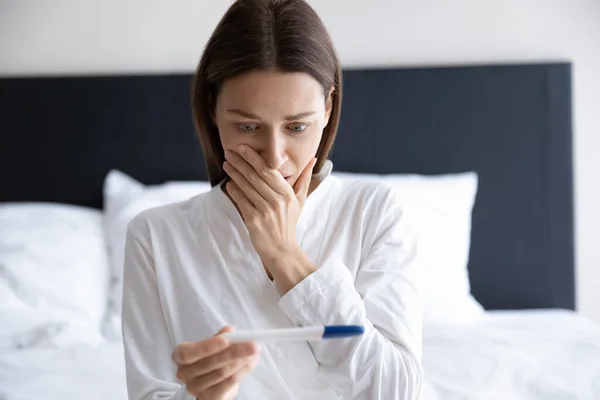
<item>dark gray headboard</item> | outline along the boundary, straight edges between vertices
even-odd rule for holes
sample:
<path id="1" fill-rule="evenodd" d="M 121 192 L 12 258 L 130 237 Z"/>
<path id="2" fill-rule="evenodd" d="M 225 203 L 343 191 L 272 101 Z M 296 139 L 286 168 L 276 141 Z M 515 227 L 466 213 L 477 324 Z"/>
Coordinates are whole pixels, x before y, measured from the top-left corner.
<path id="1" fill-rule="evenodd" d="M 569 63 L 367 70 L 347 70 L 344 74 L 344 95 L 341 128 L 332 156 L 336 169 L 354 172 L 435 174 L 476 170 L 479 176 L 479 189 L 473 216 L 472 245 L 469 268 L 474 296 L 488 309 L 506 309 L 558 307 L 571 309 L 575 307 L 571 135 L 571 68 Z M 53 201 L 101 207 L 101 184 L 108 170 L 116 167 L 146 183 L 206 178 L 202 155 L 194 134 L 189 105 L 190 75 L 168 75 L 160 76 L 138 76 L 15 78 L 0 79 L 0 201 Z"/>

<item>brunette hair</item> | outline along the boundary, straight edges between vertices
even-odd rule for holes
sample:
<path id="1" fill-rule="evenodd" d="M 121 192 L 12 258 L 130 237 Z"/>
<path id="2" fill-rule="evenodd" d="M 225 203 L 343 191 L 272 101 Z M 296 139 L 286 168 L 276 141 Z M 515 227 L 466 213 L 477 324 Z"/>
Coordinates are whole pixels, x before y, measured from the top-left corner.
<path id="1" fill-rule="evenodd" d="M 192 104 L 195 127 L 203 150 L 210 182 L 213 187 L 226 177 L 221 165 L 225 160 L 218 130 L 213 121 L 216 98 L 223 83 L 228 79 L 240 74 L 253 71 L 306 72 L 322 85 L 326 100 L 331 88 L 332 106 L 331 114 L 316 155 L 317 161 L 314 169 L 318 171 L 328 157 L 336 135 L 340 116 L 342 88 L 342 79 L 340 63 L 332 42 L 320 18 L 311 6 L 303 0 L 237 0 L 230 7 L 218 24 L 206 45 L 195 74 L 192 92 Z"/>

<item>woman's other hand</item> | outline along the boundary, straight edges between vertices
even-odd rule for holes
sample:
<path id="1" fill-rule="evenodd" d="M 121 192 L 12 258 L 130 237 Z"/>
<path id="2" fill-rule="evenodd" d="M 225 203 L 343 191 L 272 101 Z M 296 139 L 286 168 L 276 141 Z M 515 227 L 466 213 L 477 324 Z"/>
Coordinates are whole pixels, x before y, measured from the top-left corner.
<path id="1" fill-rule="evenodd" d="M 188 393 L 200 400 L 232 400 L 237 396 L 240 382 L 252 371 L 257 364 L 259 359 L 260 348 L 252 342 L 236 344 L 232 344 L 220 334 L 233 331 L 232 327 L 224 327 L 213 337 L 202 341 L 181 343 L 174 349 L 173 360 L 177 366 L 177 377 L 186 387 Z"/>

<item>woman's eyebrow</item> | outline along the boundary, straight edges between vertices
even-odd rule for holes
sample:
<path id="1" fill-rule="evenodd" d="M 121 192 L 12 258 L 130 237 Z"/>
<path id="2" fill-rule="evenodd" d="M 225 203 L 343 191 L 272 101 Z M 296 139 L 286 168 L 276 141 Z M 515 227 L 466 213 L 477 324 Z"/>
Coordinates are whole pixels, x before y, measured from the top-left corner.
<path id="1" fill-rule="evenodd" d="M 233 109 L 227 109 L 226 112 L 237 114 L 244 117 L 252 119 L 260 119 L 260 117 L 256 115 L 242 111 L 243 110 Z"/>
<path id="2" fill-rule="evenodd" d="M 227 109 L 226 112 L 237 114 L 244 117 L 252 119 L 261 119 L 259 116 L 254 114 L 250 113 L 237 109 Z M 316 111 L 306 111 L 308 112 L 304 112 L 288 116 L 285 117 L 285 120 L 290 121 L 292 120 L 304 118 L 308 116 L 312 115 L 316 113 Z"/>
<path id="3" fill-rule="evenodd" d="M 316 111 L 308 111 L 306 112 L 300 113 L 292 115 L 285 117 L 285 120 L 289 121 L 297 119 L 301 119 L 307 117 L 316 113 Z"/>

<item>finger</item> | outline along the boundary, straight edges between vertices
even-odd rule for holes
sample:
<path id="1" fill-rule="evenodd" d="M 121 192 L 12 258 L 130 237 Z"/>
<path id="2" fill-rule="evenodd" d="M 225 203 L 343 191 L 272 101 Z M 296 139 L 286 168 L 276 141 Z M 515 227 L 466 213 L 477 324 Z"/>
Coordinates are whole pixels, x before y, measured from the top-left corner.
<path id="1" fill-rule="evenodd" d="M 267 205 L 267 201 L 257 190 L 255 186 L 251 184 L 243 174 L 234 166 L 229 162 L 225 161 L 223 165 L 224 170 L 243 192 L 246 196 L 256 208 L 264 209 Z M 269 188 L 269 190 L 272 196 L 277 195 L 273 190 Z M 266 182 L 263 181 L 263 184 L 266 185 Z"/>
<path id="2" fill-rule="evenodd" d="M 231 151 L 225 151 L 225 159 L 232 164 L 261 195 L 264 198 L 268 201 L 272 201 L 278 193 L 265 178 L 266 175 L 279 175 L 282 180 L 285 181 L 279 172 L 271 169 L 263 158 L 251 148 L 244 146 L 248 150 L 243 151 L 246 153 L 250 152 L 260 159 L 261 167 L 257 169 L 246 160 L 241 154 Z M 263 174 L 259 173 L 263 170 Z"/>
<path id="3" fill-rule="evenodd" d="M 190 365 L 183 366 L 178 369 L 176 375 L 177 379 L 182 382 L 189 382 L 204 375 L 210 374 L 221 369 L 228 368 L 240 362 L 247 362 L 249 358 L 259 353 L 259 347 L 253 343 L 249 342 L 232 345 L 224 351 Z"/>
<path id="4" fill-rule="evenodd" d="M 258 363 L 259 357 L 254 357 L 253 359 L 243 365 L 230 376 L 216 384 L 206 389 L 202 392 L 196 395 L 199 399 L 213 399 L 220 398 L 230 391 L 237 385 L 255 368 Z"/>
<path id="5" fill-rule="evenodd" d="M 313 169 L 317 159 L 313 158 L 307 165 L 296 182 L 294 186 L 294 191 L 299 202 L 299 203 L 303 205 L 308 193 L 313 172 Z"/>
<path id="6" fill-rule="evenodd" d="M 229 346 L 229 341 L 224 337 L 220 336 L 216 336 L 205 340 L 197 342 L 185 342 L 177 345 L 173 353 L 172 358 L 175 363 L 179 365 L 188 365 L 194 363 L 199 360 L 212 356 L 224 350 Z"/>
<path id="7" fill-rule="evenodd" d="M 276 170 L 270 167 L 270 166 L 262 156 L 249 146 L 239 145 L 237 149 L 239 157 L 252 169 L 246 172 L 256 174 L 273 190 L 278 193 L 283 195 L 289 192 L 289 186 L 283 176 Z M 256 178 L 248 178 L 250 182 Z"/>
<path id="8" fill-rule="evenodd" d="M 233 330 L 235 329 L 231 326 L 225 326 L 214 335 L 217 336 L 226 333 L 235 331 Z"/>
<path id="9" fill-rule="evenodd" d="M 188 390 L 189 391 L 194 394 L 201 394 L 205 395 L 208 393 L 204 393 L 209 389 L 226 382 L 233 377 L 236 384 L 242 376 L 237 373 L 245 370 L 253 363 L 252 359 L 246 358 L 241 358 L 229 363 L 218 369 L 194 378 L 186 383 Z M 230 386 L 227 382 L 224 386 Z M 219 398 L 218 396 L 209 398 Z"/>
<path id="10" fill-rule="evenodd" d="M 249 220 L 253 216 L 257 209 L 235 182 L 229 181 L 226 185 L 227 191 L 238 207 L 245 221 Z"/>

